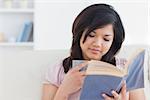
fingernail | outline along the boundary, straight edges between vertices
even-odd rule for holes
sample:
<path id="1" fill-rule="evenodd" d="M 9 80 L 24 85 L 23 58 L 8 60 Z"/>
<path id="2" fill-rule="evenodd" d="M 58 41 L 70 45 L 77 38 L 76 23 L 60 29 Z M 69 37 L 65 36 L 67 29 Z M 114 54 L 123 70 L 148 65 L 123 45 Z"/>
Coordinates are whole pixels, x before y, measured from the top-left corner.
<path id="1" fill-rule="evenodd" d="M 126 80 L 124 80 L 124 84 L 126 84 Z"/>
<path id="2" fill-rule="evenodd" d="M 114 90 L 110 92 L 113 94 L 116 92 Z"/>
<path id="3" fill-rule="evenodd" d="M 126 83 L 126 80 L 123 80 L 122 86 L 123 85 L 127 84 Z"/>
<path id="4" fill-rule="evenodd" d="M 101 95 L 104 97 L 107 95 L 103 94 Z"/>

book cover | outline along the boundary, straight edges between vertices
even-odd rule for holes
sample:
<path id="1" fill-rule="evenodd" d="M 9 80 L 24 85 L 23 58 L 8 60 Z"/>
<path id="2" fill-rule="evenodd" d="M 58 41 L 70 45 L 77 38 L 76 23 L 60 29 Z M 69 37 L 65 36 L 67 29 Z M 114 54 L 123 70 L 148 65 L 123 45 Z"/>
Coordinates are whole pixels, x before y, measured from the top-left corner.
<path id="1" fill-rule="evenodd" d="M 33 27 L 34 29 L 34 24 L 32 22 L 32 28 L 29 36 L 27 41 L 29 42 L 33 42 L 34 41 L 33 36 L 34 31 Z"/>
<path id="2" fill-rule="evenodd" d="M 33 34 L 32 32 L 33 30 L 33 25 L 32 21 L 25 21 L 23 25 L 22 31 L 21 31 L 16 40 L 16 42 L 27 42 L 29 39 L 32 33 Z"/>
<path id="3" fill-rule="evenodd" d="M 136 52 L 136 54 L 132 55 L 125 66 L 124 67 L 123 65 L 124 69 L 120 69 L 113 65 L 106 62 L 91 60 L 92 61 L 88 61 L 88 65 L 83 69 L 82 69 L 79 71 L 85 70 L 87 75 L 84 81 L 83 87 L 82 87 L 81 91 L 80 100 L 102 100 L 104 99 L 101 94 L 104 93 L 110 96 L 112 96 L 111 91 L 114 90 L 119 93 L 120 93 L 122 85 L 123 80 L 126 80 L 126 83 L 127 91 L 129 91 L 133 89 L 144 88 L 144 59 L 145 51 L 143 50 L 139 50 L 141 51 Z M 73 66 L 75 66 L 85 61 L 81 60 L 74 60 L 73 62 Z"/>

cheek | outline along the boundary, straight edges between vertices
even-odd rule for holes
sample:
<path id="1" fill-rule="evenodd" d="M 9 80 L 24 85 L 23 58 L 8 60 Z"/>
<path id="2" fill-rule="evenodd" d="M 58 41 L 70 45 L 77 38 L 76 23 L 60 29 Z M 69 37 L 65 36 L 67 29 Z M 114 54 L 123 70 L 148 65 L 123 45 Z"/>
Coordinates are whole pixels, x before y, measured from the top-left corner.
<path id="1" fill-rule="evenodd" d="M 88 46 L 92 45 L 95 40 L 93 39 L 95 38 L 90 38 L 88 36 L 85 42 L 86 45 Z"/>
<path id="2" fill-rule="evenodd" d="M 93 39 L 87 37 L 87 38 L 84 43 L 85 44 L 83 44 L 85 48 L 87 48 L 92 45 Z"/>
<path id="3" fill-rule="evenodd" d="M 85 41 L 84 43 L 80 43 L 80 45 L 82 52 L 83 52 L 87 51 L 88 47 L 88 43 Z"/>
<path id="4" fill-rule="evenodd" d="M 105 52 L 109 51 L 110 47 L 111 47 L 112 43 L 106 43 L 103 47 L 103 51 Z"/>

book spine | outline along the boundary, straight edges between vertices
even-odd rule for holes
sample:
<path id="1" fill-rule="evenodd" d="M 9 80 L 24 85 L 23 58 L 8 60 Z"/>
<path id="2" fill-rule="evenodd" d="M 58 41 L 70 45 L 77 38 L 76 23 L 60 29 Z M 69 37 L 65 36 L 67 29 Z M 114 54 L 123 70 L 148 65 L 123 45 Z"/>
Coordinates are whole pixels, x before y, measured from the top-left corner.
<path id="1" fill-rule="evenodd" d="M 21 32 L 16 40 L 16 42 L 27 42 L 29 40 L 30 36 L 32 33 L 32 28 L 33 26 L 31 21 L 25 21 Z"/>

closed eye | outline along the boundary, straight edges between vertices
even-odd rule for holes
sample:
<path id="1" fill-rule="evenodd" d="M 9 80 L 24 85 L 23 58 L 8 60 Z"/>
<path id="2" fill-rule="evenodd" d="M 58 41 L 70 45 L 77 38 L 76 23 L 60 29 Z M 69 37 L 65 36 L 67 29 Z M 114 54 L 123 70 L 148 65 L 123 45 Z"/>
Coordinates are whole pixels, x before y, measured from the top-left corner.
<path id="1" fill-rule="evenodd" d="M 94 37 L 96 35 L 93 35 L 89 34 L 89 37 Z"/>
<path id="2" fill-rule="evenodd" d="M 110 39 L 108 39 L 104 38 L 104 41 L 110 41 Z"/>
<path id="3" fill-rule="evenodd" d="M 87 36 L 91 37 L 95 37 L 96 34 L 93 32 L 92 32 Z"/>
<path id="4" fill-rule="evenodd" d="M 112 35 L 106 35 L 103 37 L 104 41 L 110 42 L 108 41 L 112 40 Z"/>

